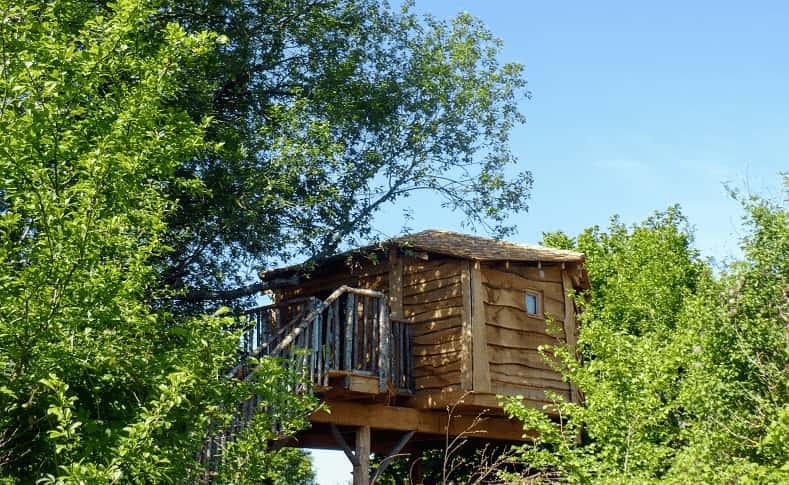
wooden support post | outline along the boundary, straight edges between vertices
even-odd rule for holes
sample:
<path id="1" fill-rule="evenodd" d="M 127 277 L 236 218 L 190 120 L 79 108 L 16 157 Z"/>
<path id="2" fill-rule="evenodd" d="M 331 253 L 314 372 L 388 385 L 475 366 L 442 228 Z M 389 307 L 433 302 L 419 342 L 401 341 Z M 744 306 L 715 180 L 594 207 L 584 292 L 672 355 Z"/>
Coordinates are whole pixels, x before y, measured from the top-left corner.
<path id="1" fill-rule="evenodd" d="M 357 429 L 355 443 L 356 449 L 354 454 L 356 459 L 353 468 L 353 485 L 369 485 L 370 481 L 369 465 L 371 434 L 371 430 L 369 426 L 362 426 Z"/>
<path id="2" fill-rule="evenodd" d="M 577 325 L 575 304 L 573 300 L 568 294 L 573 288 L 572 281 L 567 269 L 561 271 L 565 306 L 564 331 L 567 344 L 575 351 L 577 351 Z M 570 386 L 570 402 L 578 403 L 581 400 L 577 386 L 571 383 Z"/>
<path id="3" fill-rule="evenodd" d="M 330 430 L 332 435 L 337 443 L 341 448 L 351 463 L 354 467 L 357 465 L 358 461 L 353 451 L 348 445 L 339 430 L 335 423 L 329 423 Z"/>
<path id="4" fill-rule="evenodd" d="M 471 321 L 472 333 L 472 361 L 473 377 L 472 387 L 475 392 L 491 392 L 490 364 L 488 354 L 486 313 L 484 303 L 484 291 L 481 268 L 481 263 L 477 261 L 473 265 L 470 272 L 471 282 L 471 310 L 472 317 Z"/>
<path id="5" fill-rule="evenodd" d="M 344 351 L 344 365 L 343 370 L 349 371 L 353 370 L 353 350 L 355 337 L 354 332 L 355 331 L 354 324 L 355 320 L 354 316 L 356 312 L 355 299 L 355 295 L 351 293 L 347 293 L 346 310 L 345 340 Z"/>
<path id="6" fill-rule="evenodd" d="M 362 305 L 361 334 L 360 343 L 361 350 L 360 354 L 361 366 L 361 370 L 370 371 L 371 369 L 369 363 L 369 348 L 368 341 L 369 343 L 368 324 L 368 309 L 371 299 L 371 298 L 365 295 L 362 299 Z"/>
<path id="7" fill-rule="evenodd" d="M 382 394 L 387 391 L 389 381 L 391 377 L 391 327 L 387 311 L 387 307 L 382 300 L 379 306 L 379 353 L 378 367 L 379 383 L 379 390 Z"/>
<path id="8" fill-rule="evenodd" d="M 415 431 L 410 431 L 401 437 L 387 456 L 383 458 L 376 472 L 370 481 L 370 485 L 374 485 L 379 476 L 385 471 L 391 462 L 400 452 L 415 434 Z"/>
<path id="9" fill-rule="evenodd" d="M 380 342 L 380 307 L 382 303 L 380 298 L 373 298 L 372 301 L 371 330 L 372 337 L 371 338 L 371 370 L 378 372 L 379 370 L 379 360 L 380 350 L 379 346 Z"/>
<path id="10" fill-rule="evenodd" d="M 348 370 L 355 370 L 359 369 L 360 355 L 360 337 L 358 311 L 358 305 L 359 299 L 363 299 L 363 297 L 354 295 L 354 304 L 352 309 L 353 319 L 352 350 L 353 354 L 352 363 L 352 367 Z"/>
<path id="11" fill-rule="evenodd" d="M 322 382 L 321 347 L 321 331 L 322 323 L 321 314 L 318 314 L 313 323 L 313 338 L 312 347 L 310 351 L 311 359 L 311 366 L 310 368 L 312 384 L 318 384 Z"/>
<path id="12" fill-rule="evenodd" d="M 398 318 L 403 318 L 403 261 L 398 248 L 392 248 L 389 253 L 389 304 L 391 312 L 391 317 Z"/>
<path id="13" fill-rule="evenodd" d="M 341 359 L 340 361 L 341 353 L 341 328 L 339 298 L 333 302 L 334 328 L 334 344 L 333 365 L 333 369 L 337 370 L 341 370 Z"/>
<path id="14" fill-rule="evenodd" d="M 322 350 L 324 356 L 323 359 L 324 372 L 322 386 L 328 386 L 329 382 L 329 369 L 335 369 L 334 362 L 334 343 L 337 337 L 334 332 L 334 314 L 333 305 L 329 305 L 326 316 L 326 327 L 325 344 Z"/>

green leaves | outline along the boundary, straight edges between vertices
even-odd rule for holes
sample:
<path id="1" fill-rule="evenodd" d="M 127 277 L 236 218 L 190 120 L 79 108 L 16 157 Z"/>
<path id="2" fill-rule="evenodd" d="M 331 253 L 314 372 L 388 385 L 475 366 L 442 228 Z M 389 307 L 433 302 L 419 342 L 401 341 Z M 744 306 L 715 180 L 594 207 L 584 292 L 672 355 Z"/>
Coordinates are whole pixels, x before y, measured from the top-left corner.
<path id="1" fill-rule="evenodd" d="M 521 447 L 521 460 L 538 470 L 537 480 L 556 479 L 548 472 L 558 470 L 562 480 L 577 482 L 628 483 L 632 482 L 779 483 L 787 481 L 786 411 L 788 397 L 787 285 L 789 246 L 789 213 L 784 205 L 755 197 L 742 200 L 748 214 L 744 223 L 750 231 L 743 241 L 744 259 L 719 270 L 718 278 L 693 248 L 689 225 L 676 207 L 657 214 L 640 224 L 627 228 L 615 218 L 606 232 L 592 227 L 573 240 L 562 233 L 546 234 L 545 243 L 585 251 L 592 290 L 575 301 L 582 310 L 578 346 L 584 363 L 576 365 L 574 349 L 562 347 L 552 349 L 564 364 L 563 373 L 585 394 L 584 407 L 556 401 L 561 418 L 557 425 L 536 410 L 527 410 L 516 400 L 508 400 L 504 409 L 541 433 L 532 445 Z M 580 445 L 561 431 L 573 426 L 584 432 Z"/>
<path id="2" fill-rule="evenodd" d="M 196 66 L 192 72 L 216 80 L 217 89 L 211 97 L 194 96 L 190 90 L 176 101 L 196 116 L 210 111 L 218 122 L 207 131 L 212 141 L 224 142 L 220 150 L 204 152 L 183 166 L 180 175 L 199 178 L 206 189 L 199 195 L 172 186 L 171 197 L 181 202 L 170 218 L 167 244 L 175 248 L 163 273 L 163 284 L 178 288 L 210 287 L 227 288 L 248 282 L 250 265 L 259 270 L 297 257 L 324 257 L 346 246 L 373 240 L 376 214 L 389 205 L 406 206 L 406 196 L 427 190 L 470 225 L 501 235 L 508 233 L 507 216 L 526 209 L 531 185 L 530 173 L 512 173 L 516 159 L 509 150 L 508 137 L 513 126 L 524 121 L 516 106 L 527 94 L 521 65 L 499 63 L 501 43 L 476 19 L 466 13 L 448 21 L 414 15 L 407 4 L 397 10 L 375 0 L 343 0 L 336 2 L 258 0 L 250 2 L 173 2 L 172 8 L 192 29 L 207 28 L 230 39 L 205 66 Z"/>
<path id="3" fill-rule="evenodd" d="M 176 205 L 165 193 L 182 162 L 213 146 L 204 140 L 205 123 L 195 121 L 172 101 L 182 94 L 187 66 L 199 65 L 214 48 L 214 34 L 186 32 L 180 25 L 151 23 L 158 9 L 155 3 L 125 0 L 105 6 L 63 2 L 3 3 L 0 12 L 0 100 L 0 236 L 0 476 L 51 483 L 134 481 L 169 482 L 188 479 L 197 472 L 194 458 L 208 422 L 207 410 L 235 396 L 218 377 L 235 354 L 237 340 L 222 329 L 218 318 L 179 319 L 153 304 L 152 295 L 163 295 L 157 285 L 157 263 L 165 254 L 166 217 Z M 191 83 L 189 88 L 210 91 L 210 83 Z M 250 384 L 245 393 L 259 390 Z"/>
<path id="4" fill-rule="evenodd" d="M 48 431 L 47 434 L 49 439 L 56 443 L 54 448 L 56 455 L 62 455 L 67 455 L 79 446 L 79 435 L 78 431 L 82 424 L 81 422 L 75 420 L 72 411 L 77 400 L 76 396 L 68 396 L 66 393 L 70 387 L 53 374 L 50 374 L 48 378 L 41 379 L 40 382 L 53 393 L 53 402 L 47 410 L 47 415 L 52 416 L 55 420 L 55 428 Z M 64 459 L 68 459 L 71 457 L 67 456 Z"/>
<path id="5" fill-rule="evenodd" d="M 13 480 L 40 479 L 46 483 L 140 481 L 187 482 L 200 475 L 193 457 L 209 422 L 226 423 L 234 410 L 225 404 L 260 395 L 283 413 L 265 417 L 228 452 L 247 475 L 239 478 L 232 466 L 223 471 L 228 480 L 277 480 L 270 470 L 290 459 L 306 478 L 303 456 L 261 455 L 274 417 L 291 431 L 304 424 L 303 415 L 316 404 L 307 396 L 284 395 L 280 383 L 293 377 L 272 362 L 265 378 L 237 384 L 218 379 L 237 352 L 237 338 L 225 331 L 225 313 L 195 317 L 210 305 L 181 305 L 176 298 L 196 286 L 224 287 L 244 280 L 248 272 L 303 252 L 316 257 L 334 252 L 344 244 L 370 239 L 376 212 L 417 190 L 431 190 L 474 223 L 504 234 L 508 213 L 525 209 L 531 175 L 504 176 L 514 159 L 506 143 L 510 128 L 522 120 L 516 104 L 526 94 L 521 66 L 499 63 L 500 44 L 479 21 L 465 14 L 448 22 L 397 11 L 372 0 L 215 2 L 124 0 L 109 3 L 4 1 L 0 5 L 0 385 L 0 475 Z"/>

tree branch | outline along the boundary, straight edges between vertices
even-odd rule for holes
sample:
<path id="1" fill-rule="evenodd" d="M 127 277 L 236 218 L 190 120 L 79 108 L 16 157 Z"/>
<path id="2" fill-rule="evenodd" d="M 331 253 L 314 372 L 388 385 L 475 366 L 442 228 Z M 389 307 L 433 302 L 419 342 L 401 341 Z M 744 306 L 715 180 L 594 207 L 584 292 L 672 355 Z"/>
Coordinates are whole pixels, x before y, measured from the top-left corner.
<path id="1" fill-rule="evenodd" d="M 194 289 L 176 298 L 181 301 L 194 303 L 206 301 L 222 301 L 233 300 L 253 295 L 263 291 L 276 289 L 294 285 L 300 283 L 300 277 L 297 275 L 280 278 L 274 278 L 233 289 L 227 290 Z"/>

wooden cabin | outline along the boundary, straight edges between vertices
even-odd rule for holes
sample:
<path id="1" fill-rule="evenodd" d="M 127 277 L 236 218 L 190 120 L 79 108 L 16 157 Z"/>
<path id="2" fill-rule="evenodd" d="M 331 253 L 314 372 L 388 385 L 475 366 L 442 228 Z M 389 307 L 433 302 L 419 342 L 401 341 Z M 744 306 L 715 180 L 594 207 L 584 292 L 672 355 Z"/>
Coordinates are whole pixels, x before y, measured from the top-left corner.
<path id="1" fill-rule="evenodd" d="M 581 253 L 508 242 L 432 229 L 336 255 L 312 266 L 298 265 L 261 273 L 262 280 L 280 283 L 273 292 L 274 304 L 249 313 L 254 324 L 247 343 L 249 355 L 265 347 L 268 353 L 300 359 L 319 397 L 329 406 L 330 412 L 319 411 L 311 416 L 312 427 L 295 437 L 295 446 L 343 449 L 354 464 L 355 483 L 368 483 L 366 459 L 370 452 L 389 453 L 422 446 L 473 430 L 470 435 L 486 441 L 517 442 L 523 439 L 522 425 L 505 418 L 496 395 L 521 395 L 528 404 L 540 409 L 549 401 L 544 391 L 551 391 L 577 402 L 579 393 L 545 362 L 537 348 L 563 341 L 575 344 L 577 333 L 576 307 L 567 292 L 587 290 L 588 282 Z M 486 419 L 480 423 L 474 420 L 484 411 Z M 449 420 L 447 408 L 454 406 L 453 417 Z M 302 347 L 306 352 L 291 351 Z"/>

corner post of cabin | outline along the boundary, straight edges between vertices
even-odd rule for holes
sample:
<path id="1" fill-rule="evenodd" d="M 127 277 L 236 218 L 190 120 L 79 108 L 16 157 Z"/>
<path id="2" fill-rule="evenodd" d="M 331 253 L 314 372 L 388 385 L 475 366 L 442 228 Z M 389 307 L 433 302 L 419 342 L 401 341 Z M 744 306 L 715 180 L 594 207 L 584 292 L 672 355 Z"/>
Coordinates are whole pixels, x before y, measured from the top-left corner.
<path id="1" fill-rule="evenodd" d="M 355 456 L 356 460 L 353 464 L 353 485 L 369 485 L 370 476 L 369 471 L 369 461 L 371 445 L 371 428 L 368 426 L 362 426 L 356 429 L 355 438 Z"/>
<path id="2" fill-rule="evenodd" d="M 574 287 L 569 270 L 572 266 L 568 266 L 563 263 L 561 272 L 562 278 L 562 288 L 564 296 L 565 307 L 564 311 L 565 315 L 564 324 L 564 331 L 567 345 L 575 352 L 577 351 L 577 330 L 576 309 L 574 300 L 569 293 L 574 289 Z M 580 402 L 580 397 L 577 385 L 570 383 L 570 402 Z"/>
<path id="3" fill-rule="evenodd" d="M 486 312 L 484 302 L 484 294 L 483 279 L 480 261 L 474 261 L 470 268 L 471 310 L 472 354 L 472 387 L 474 391 L 487 393 L 491 392 L 491 386 L 490 367 L 488 354 Z"/>
<path id="4" fill-rule="evenodd" d="M 389 356 L 386 361 L 391 364 L 388 368 L 387 381 L 391 381 L 392 385 L 396 388 L 402 383 L 395 382 L 395 377 L 401 376 L 397 371 L 403 361 L 392 362 L 391 360 L 411 358 L 394 349 L 388 348 L 392 345 L 397 348 L 402 345 L 397 336 L 392 334 L 391 327 L 393 321 L 402 322 L 404 318 L 403 297 L 403 261 L 399 247 L 390 247 L 388 258 L 389 265 L 388 278 L 388 297 L 389 315 L 381 315 L 387 329 L 387 333 L 381 332 L 381 347 L 386 346 L 386 349 L 381 348 L 382 353 Z M 382 381 L 379 388 L 381 392 L 386 391 Z M 388 335 L 390 340 L 385 340 Z"/>
<path id="5" fill-rule="evenodd" d="M 389 305 L 392 318 L 403 319 L 403 307 L 403 260 L 400 254 L 399 248 L 394 247 L 389 250 Z"/>

